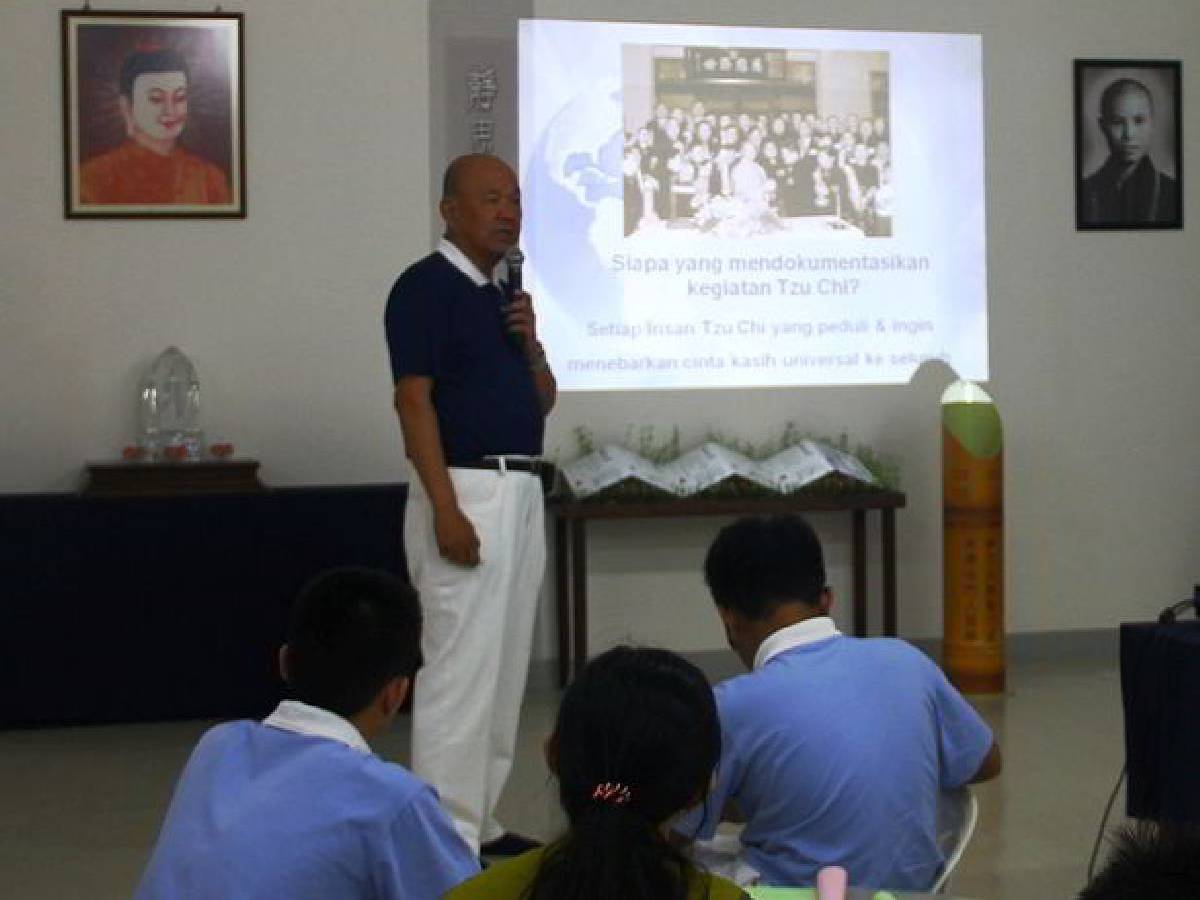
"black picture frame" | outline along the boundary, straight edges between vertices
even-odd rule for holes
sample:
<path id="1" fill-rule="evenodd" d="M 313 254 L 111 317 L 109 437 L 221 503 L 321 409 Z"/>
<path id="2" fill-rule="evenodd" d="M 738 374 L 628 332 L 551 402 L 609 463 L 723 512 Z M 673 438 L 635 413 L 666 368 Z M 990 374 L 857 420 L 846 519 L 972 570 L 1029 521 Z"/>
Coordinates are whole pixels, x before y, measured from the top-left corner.
<path id="1" fill-rule="evenodd" d="M 239 13 L 188 13 L 165 11 L 106 11 L 78 9 L 61 11 L 63 124 L 64 214 L 68 219 L 189 218 L 246 218 L 246 201 L 243 15 Z M 166 70 L 178 62 L 180 71 Z"/>
<path id="2" fill-rule="evenodd" d="M 1180 61 L 1153 60 L 1081 59 L 1074 61 L 1076 230 L 1183 229 L 1182 74 Z M 1105 121 L 1102 106 L 1113 111 Z"/>

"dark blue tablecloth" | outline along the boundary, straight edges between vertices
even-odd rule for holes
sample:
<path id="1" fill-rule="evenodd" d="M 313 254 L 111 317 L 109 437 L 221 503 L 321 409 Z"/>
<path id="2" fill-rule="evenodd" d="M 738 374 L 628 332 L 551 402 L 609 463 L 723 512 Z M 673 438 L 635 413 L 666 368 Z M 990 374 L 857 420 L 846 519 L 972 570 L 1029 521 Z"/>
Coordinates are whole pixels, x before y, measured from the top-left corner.
<path id="1" fill-rule="evenodd" d="M 275 489 L 253 494 L 144 499 L 85 499 L 73 494 L 0 495 L 0 727 L 261 715 L 283 695 L 275 664 L 289 606 L 301 586 L 316 573 L 334 565 L 366 565 L 403 573 L 401 534 L 404 485 Z"/>

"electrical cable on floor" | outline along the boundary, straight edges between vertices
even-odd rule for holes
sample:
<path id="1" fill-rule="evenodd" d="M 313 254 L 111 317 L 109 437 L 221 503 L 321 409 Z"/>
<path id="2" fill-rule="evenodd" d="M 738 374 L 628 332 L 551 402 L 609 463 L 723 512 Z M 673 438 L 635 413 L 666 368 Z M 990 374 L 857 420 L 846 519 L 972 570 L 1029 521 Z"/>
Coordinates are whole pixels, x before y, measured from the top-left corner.
<path id="1" fill-rule="evenodd" d="M 1090 884 L 1092 880 L 1096 861 L 1105 830 L 1114 802 L 1126 776 L 1126 766 L 1123 765 L 1105 808 L 1091 853 L 1087 869 L 1086 884 Z"/>

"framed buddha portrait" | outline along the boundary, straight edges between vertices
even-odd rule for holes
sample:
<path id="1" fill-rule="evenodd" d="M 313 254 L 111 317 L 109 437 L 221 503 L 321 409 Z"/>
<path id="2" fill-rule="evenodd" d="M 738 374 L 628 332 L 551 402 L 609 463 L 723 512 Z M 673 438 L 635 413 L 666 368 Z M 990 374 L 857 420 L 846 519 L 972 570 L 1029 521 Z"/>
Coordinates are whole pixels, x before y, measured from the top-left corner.
<path id="1" fill-rule="evenodd" d="M 115 12 L 63 10 L 62 19 L 65 214 L 67 218 L 171 218 L 246 217 L 243 81 L 243 15 L 235 13 Z"/>

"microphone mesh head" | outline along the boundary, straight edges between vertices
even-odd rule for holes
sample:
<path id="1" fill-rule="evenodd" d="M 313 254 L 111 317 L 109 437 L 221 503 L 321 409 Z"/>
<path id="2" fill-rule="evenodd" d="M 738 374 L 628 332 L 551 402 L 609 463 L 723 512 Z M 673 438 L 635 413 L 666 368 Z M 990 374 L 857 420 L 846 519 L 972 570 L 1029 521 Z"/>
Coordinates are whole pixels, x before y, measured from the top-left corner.
<path id="1" fill-rule="evenodd" d="M 519 247 L 513 246 L 507 252 L 505 258 L 509 268 L 519 270 L 523 265 L 525 257 Z"/>

